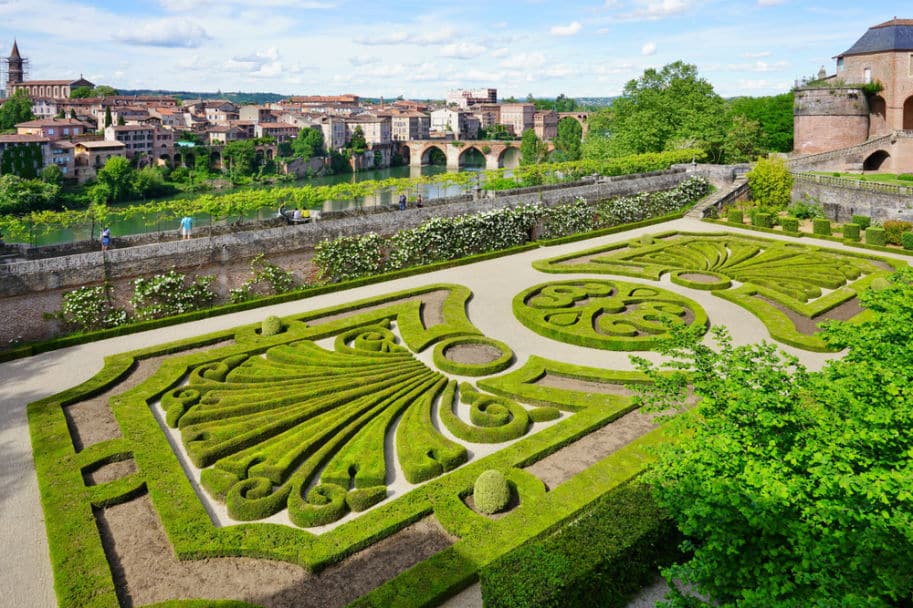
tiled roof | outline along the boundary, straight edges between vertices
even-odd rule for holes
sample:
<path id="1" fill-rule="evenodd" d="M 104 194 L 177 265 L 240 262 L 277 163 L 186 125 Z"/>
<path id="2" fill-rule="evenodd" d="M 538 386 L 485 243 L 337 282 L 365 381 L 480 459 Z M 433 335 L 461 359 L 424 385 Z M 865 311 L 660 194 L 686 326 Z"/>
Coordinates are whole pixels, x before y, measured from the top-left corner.
<path id="1" fill-rule="evenodd" d="M 0 135 L 0 143 L 35 143 L 48 142 L 49 138 L 38 135 L 27 135 L 10 134 L 6 135 Z"/>
<path id="2" fill-rule="evenodd" d="M 91 149 L 100 148 L 98 149 L 107 148 L 122 148 L 127 146 L 123 142 L 117 141 L 109 141 L 98 140 L 94 141 L 83 141 L 77 142 L 77 146 L 82 146 Z"/>
<path id="3" fill-rule="evenodd" d="M 39 119 L 16 124 L 16 128 L 36 128 L 45 127 L 68 126 L 84 126 L 84 124 L 77 120 L 69 118 L 57 119 L 59 118 L 51 118 L 49 119 Z"/>
<path id="4" fill-rule="evenodd" d="M 913 19 L 894 19 L 872 27 L 849 49 L 839 56 L 884 52 L 913 50 Z"/>

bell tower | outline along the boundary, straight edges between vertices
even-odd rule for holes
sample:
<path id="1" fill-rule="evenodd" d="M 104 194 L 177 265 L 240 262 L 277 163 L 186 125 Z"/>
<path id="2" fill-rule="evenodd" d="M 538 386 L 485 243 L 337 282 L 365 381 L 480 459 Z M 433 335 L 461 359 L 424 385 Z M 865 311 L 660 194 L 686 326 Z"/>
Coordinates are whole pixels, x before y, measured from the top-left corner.
<path id="1" fill-rule="evenodd" d="M 14 39 L 14 43 L 10 55 L 3 60 L 2 66 L 6 76 L 5 87 L 8 96 L 12 93 L 11 86 L 25 82 L 28 63 L 28 59 L 21 57 L 17 43 Z"/>

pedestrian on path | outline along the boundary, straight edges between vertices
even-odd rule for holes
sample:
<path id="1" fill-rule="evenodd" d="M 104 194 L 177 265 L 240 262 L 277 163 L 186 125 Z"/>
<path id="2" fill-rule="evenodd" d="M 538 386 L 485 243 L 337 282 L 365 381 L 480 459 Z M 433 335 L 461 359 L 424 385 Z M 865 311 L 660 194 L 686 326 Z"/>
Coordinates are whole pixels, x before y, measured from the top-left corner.
<path id="1" fill-rule="evenodd" d="M 401 210 L 402 211 L 406 209 L 406 205 L 407 199 L 405 194 L 401 194 L 399 197 L 399 210 Z"/>
<path id="2" fill-rule="evenodd" d="M 109 227 L 105 226 L 102 231 L 100 237 L 101 244 L 101 248 L 102 252 L 107 251 L 111 241 L 111 235 Z"/>
<path id="3" fill-rule="evenodd" d="M 191 235 L 192 227 L 192 216 L 185 216 L 181 219 L 180 224 L 181 234 L 183 239 L 186 240 L 190 239 Z"/>

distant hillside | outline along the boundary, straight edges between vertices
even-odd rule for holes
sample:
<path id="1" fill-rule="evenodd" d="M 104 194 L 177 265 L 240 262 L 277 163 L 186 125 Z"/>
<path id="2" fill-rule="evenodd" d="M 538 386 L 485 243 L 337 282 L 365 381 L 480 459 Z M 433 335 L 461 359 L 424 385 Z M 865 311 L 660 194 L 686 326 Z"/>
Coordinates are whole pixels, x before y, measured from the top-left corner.
<path id="1" fill-rule="evenodd" d="M 197 99 L 226 99 L 241 105 L 248 104 L 261 104 L 277 102 L 290 96 L 263 92 L 200 92 L 157 90 L 131 90 L 121 89 L 119 94 L 128 96 L 135 95 L 161 95 L 175 97 L 182 100 Z"/>
<path id="2" fill-rule="evenodd" d="M 575 99 L 578 104 L 588 109 L 604 107 L 610 106 L 615 98 L 616 97 L 577 97 Z"/>

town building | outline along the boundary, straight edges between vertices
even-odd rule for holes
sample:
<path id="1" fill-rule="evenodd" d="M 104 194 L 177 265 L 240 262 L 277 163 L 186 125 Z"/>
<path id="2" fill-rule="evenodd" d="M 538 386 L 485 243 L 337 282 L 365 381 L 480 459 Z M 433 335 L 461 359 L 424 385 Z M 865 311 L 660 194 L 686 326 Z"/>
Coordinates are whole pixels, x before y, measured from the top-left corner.
<path id="1" fill-rule="evenodd" d="M 74 143 L 75 173 L 78 183 L 82 184 L 96 178 L 98 170 L 104 167 L 108 159 L 114 156 L 126 157 L 126 145 L 119 141 L 82 141 Z"/>
<path id="2" fill-rule="evenodd" d="M 248 121 L 255 123 L 260 123 L 277 122 L 277 117 L 273 110 L 268 107 L 260 105 L 245 105 L 240 107 L 239 112 L 239 120 Z"/>
<path id="3" fill-rule="evenodd" d="M 401 112 L 397 111 L 389 114 L 391 122 L 391 136 L 393 141 L 399 141 L 422 140 L 429 138 L 430 126 L 430 117 L 424 113 L 418 112 Z"/>
<path id="4" fill-rule="evenodd" d="M 515 136 L 521 136 L 528 129 L 534 128 L 535 105 L 532 103 L 511 103 L 507 104 L 501 104 L 500 124 L 505 125 Z"/>
<path id="5" fill-rule="evenodd" d="M 87 127 L 81 121 L 69 118 L 52 118 L 48 119 L 39 119 L 16 124 L 17 134 L 22 135 L 39 135 L 47 138 L 52 141 L 62 139 L 71 139 L 85 134 Z"/>
<path id="6" fill-rule="evenodd" d="M 27 80 L 27 72 L 28 60 L 22 57 L 18 48 L 18 44 L 15 40 L 10 54 L 5 60 L 7 79 L 5 90 L 7 96 L 11 96 L 20 90 L 24 90 L 31 98 L 44 97 L 59 99 L 68 98 L 73 90 L 80 87 L 94 88 L 94 84 L 83 78 L 62 80 Z"/>
<path id="7" fill-rule="evenodd" d="M 4 155 L 17 153 L 17 148 L 28 148 L 37 146 L 40 152 L 34 159 L 32 167 L 36 173 L 48 163 L 50 156 L 50 139 L 41 135 L 37 135 L 25 134 L 27 135 L 14 134 L 4 135 L 0 134 L 0 167 L 4 166 L 3 159 Z M 0 168 L 0 174 L 2 174 L 2 168 Z"/>
<path id="8" fill-rule="evenodd" d="M 139 155 L 155 158 L 155 128 L 151 126 L 136 124 L 130 125 L 111 125 L 104 129 L 104 139 L 108 142 L 122 142 L 125 146 L 125 155 L 129 160 Z"/>
<path id="9" fill-rule="evenodd" d="M 559 118 L 557 113 L 550 109 L 549 111 L 535 112 L 533 119 L 534 124 L 533 128 L 538 138 L 544 141 L 551 141 L 557 137 L 557 130 Z"/>
<path id="10" fill-rule="evenodd" d="M 464 89 L 452 90 L 447 93 L 446 100 L 447 105 L 454 105 L 462 109 L 466 109 L 477 104 L 497 104 L 497 89 L 491 88 L 482 88 L 480 89 Z"/>
<path id="11" fill-rule="evenodd" d="M 432 136 L 451 137 L 455 139 L 473 139 L 477 137 L 479 128 L 481 124 L 480 120 L 468 111 L 449 108 L 442 108 L 430 112 L 430 131 Z"/>
<path id="12" fill-rule="evenodd" d="M 50 141 L 49 150 L 50 154 L 49 163 L 59 167 L 64 179 L 75 179 L 75 144 L 67 140 Z"/>
<path id="13" fill-rule="evenodd" d="M 256 138 L 267 137 L 275 138 L 277 143 L 282 143 L 295 138 L 298 134 L 299 128 L 293 125 L 286 123 L 277 123 L 259 123 L 255 125 L 254 134 Z"/>
<path id="14" fill-rule="evenodd" d="M 363 115 L 346 119 L 345 123 L 347 130 L 347 141 L 351 141 L 352 135 L 357 127 L 361 127 L 367 144 L 372 145 L 383 145 L 392 143 L 392 132 L 391 121 L 389 117 L 369 115 Z"/>
<path id="15" fill-rule="evenodd" d="M 324 116 L 319 119 L 319 125 L 323 132 L 325 147 L 329 150 L 333 150 L 338 151 L 346 147 L 347 143 L 348 131 L 346 121 L 341 118 L 333 116 Z"/>

